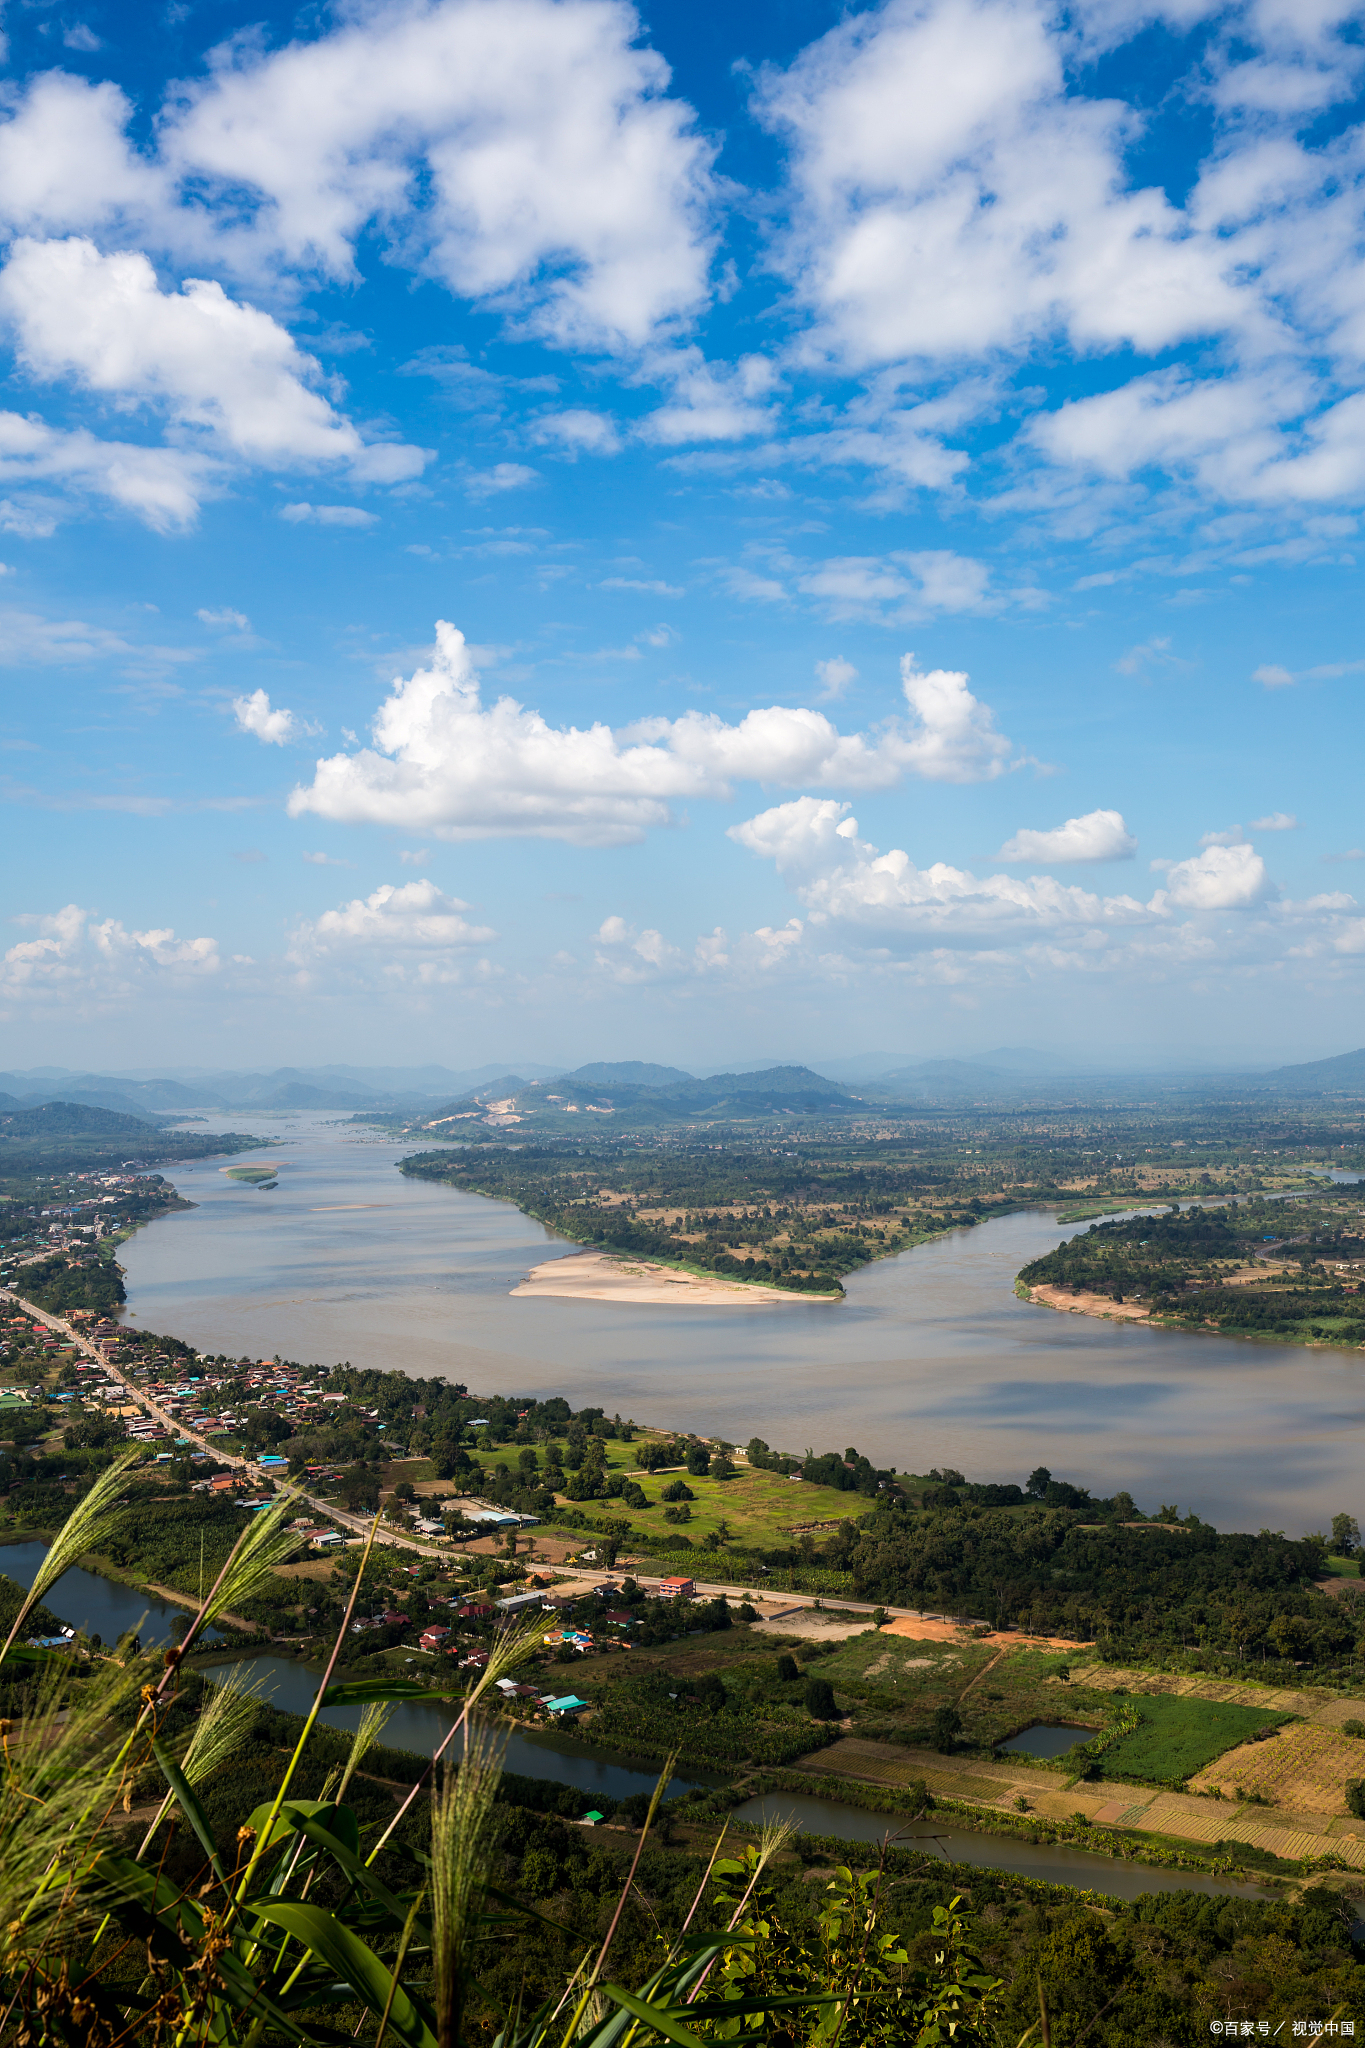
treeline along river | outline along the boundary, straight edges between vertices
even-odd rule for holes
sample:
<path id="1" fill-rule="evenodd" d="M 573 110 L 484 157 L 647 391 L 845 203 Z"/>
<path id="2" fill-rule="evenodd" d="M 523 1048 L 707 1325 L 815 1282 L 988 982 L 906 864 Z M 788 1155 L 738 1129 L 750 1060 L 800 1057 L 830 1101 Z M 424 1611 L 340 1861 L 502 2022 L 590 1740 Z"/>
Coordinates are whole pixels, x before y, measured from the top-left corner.
<path id="1" fill-rule="evenodd" d="M 1038 1463 L 1104 1496 L 1124 1487 L 1147 1509 L 1174 1502 L 1225 1528 L 1322 1527 L 1337 1509 L 1354 1512 L 1365 1414 L 1365 1353 L 1346 1349 L 1308 1349 L 1106 1323 L 1021 1303 L 1012 1290 L 1017 1271 L 1071 1233 L 1046 1212 L 1022 1213 L 963 1230 L 850 1275 L 845 1302 L 755 1301 L 728 1307 L 541 1300 L 509 1294 L 532 1264 L 577 1251 L 510 1206 L 400 1175 L 395 1164 L 409 1148 L 322 1115 L 247 1121 L 278 1148 L 279 1186 L 267 1192 L 230 1179 L 212 1159 L 167 1169 L 193 1207 L 149 1224 L 123 1248 L 129 1313 L 142 1327 L 172 1333 L 208 1352 L 337 1362 L 446 1375 L 476 1390 L 555 1394 L 651 1422 L 746 1441 L 754 1434 L 795 1453 L 851 1445 L 903 1470 L 952 1465 L 976 1479 L 1022 1479 Z"/>

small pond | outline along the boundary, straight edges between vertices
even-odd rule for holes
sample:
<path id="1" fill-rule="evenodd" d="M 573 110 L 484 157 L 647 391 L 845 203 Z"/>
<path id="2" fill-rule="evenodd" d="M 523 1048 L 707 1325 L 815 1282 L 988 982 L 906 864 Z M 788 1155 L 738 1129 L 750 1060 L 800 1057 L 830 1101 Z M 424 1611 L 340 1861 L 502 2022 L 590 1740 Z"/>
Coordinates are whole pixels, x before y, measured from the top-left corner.
<path id="1" fill-rule="evenodd" d="M 1003 1752 L 1019 1753 L 1042 1759 L 1052 1759 L 1064 1754 L 1077 1744 L 1088 1740 L 1097 1730 L 1082 1726 L 1054 1724 L 1034 1724 L 997 1746 Z"/>
<path id="2" fill-rule="evenodd" d="M 950 1862 L 1000 1870 L 1057 1884 L 1092 1889 L 1127 1901 L 1152 1892 L 1179 1889 L 1214 1895 L 1267 1899 L 1278 1895 L 1262 1887 L 1178 1870 L 1168 1870 L 1114 1858 L 1063 1845 L 1038 1844 L 937 1823 L 932 1815 L 911 1822 L 903 1815 L 873 1813 L 832 1800 L 803 1795 L 769 1794 L 749 1800 L 735 1810 L 735 1818 L 756 1825 L 778 1818 L 793 1818 L 809 1833 L 856 1841 L 880 1841 L 890 1832 L 898 1846 L 919 1847 Z"/>
<path id="3" fill-rule="evenodd" d="M 556 1731 L 516 1730 L 511 1734 L 503 1762 L 507 1772 L 569 1784 L 592 1797 L 606 1795 L 619 1800 L 637 1792 L 652 1793 L 659 1770 L 645 1760 L 595 1748 Z M 263 1680 L 262 1695 L 281 1711 L 306 1715 L 312 1703 L 322 1671 L 299 1660 L 266 1654 L 245 1658 L 242 1668 L 248 1676 Z M 386 1745 L 429 1757 L 448 1732 L 457 1711 L 442 1704 L 396 1703 L 381 1739 Z M 671 1780 L 667 1796 L 676 1798 L 695 1786 L 723 1784 L 723 1776 L 692 1770 Z M 325 1708 L 319 1718 L 332 1726 L 353 1731 L 359 1726 L 360 1707 Z M 238 1667 L 215 1663 L 201 1667 L 205 1678 L 219 1680 Z"/>
<path id="4" fill-rule="evenodd" d="M 44 1604 L 69 1627 L 100 1637 L 103 1643 L 112 1645 L 126 1630 L 138 1628 L 144 1648 L 172 1641 L 172 1621 L 185 1611 L 136 1588 L 72 1567 L 57 1580 L 44 1599 Z M 35 1538 L 0 1544 L 0 1572 L 27 1589 L 31 1587 L 48 1546 L 45 1540 Z M 205 1631 L 206 1640 L 219 1640 L 216 1630 Z"/>

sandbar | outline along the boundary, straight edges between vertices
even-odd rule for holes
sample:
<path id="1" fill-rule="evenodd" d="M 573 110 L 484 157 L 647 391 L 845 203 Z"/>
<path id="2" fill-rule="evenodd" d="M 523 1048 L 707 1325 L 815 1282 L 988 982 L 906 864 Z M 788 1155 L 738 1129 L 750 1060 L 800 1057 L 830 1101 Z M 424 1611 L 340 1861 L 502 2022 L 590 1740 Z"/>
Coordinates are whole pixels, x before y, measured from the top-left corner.
<path id="1" fill-rule="evenodd" d="M 521 1283 L 510 1290 L 511 1295 L 637 1304 L 654 1304 L 734 1307 L 740 1303 L 760 1305 L 834 1299 L 838 1297 L 805 1294 L 755 1283 L 729 1281 L 719 1276 L 694 1274 L 674 1267 L 595 1252 L 586 1252 L 543 1262 L 532 1269 Z"/>

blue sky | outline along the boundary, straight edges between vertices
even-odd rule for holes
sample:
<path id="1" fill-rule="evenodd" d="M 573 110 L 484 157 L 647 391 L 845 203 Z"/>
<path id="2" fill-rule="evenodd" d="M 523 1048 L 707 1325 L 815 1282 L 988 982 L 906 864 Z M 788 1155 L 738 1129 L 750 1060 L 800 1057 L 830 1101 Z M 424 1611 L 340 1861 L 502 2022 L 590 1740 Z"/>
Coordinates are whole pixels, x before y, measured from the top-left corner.
<path id="1" fill-rule="evenodd" d="M 1365 470 L 1361 10 L 1321 0 L 1232 5 L 939 0 L 844 11 L 820 3 L 632 9 L 603 0 L 464 0 L 341 9 L 26 7 L 7 16 L 9 78 L 0 115 L 0 555 L 6 853 L 0 996 L 6 1066 L 658 1057 L 697 1067 L 736 1058 L 969 1053 L 1010 1041 L 1151 1062 L 1306 1058 L 1357 1044 L 1365 944 L 1357 533 Z"/>

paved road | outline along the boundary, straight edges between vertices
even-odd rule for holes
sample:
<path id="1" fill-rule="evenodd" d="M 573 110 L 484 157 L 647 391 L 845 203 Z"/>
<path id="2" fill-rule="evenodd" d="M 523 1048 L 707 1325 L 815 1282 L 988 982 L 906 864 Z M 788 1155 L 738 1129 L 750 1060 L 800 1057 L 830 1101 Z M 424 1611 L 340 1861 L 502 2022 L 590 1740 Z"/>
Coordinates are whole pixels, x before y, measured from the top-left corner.
<path id="1" fill-rule="evenodd" d="M 210 1453 L 221 1463 L 240 1470 L 250 1469 L 250 1460 L 229 1454 L 219 1446 L 181 1422 L 129 1379 L 96 1345 L 86 1338 L 64 1318 L 49 1313 L 9 1288 L 0 1287 L 0 1296 L 73 1343 L 80 1351 L 120 1383 L 129 1397 L 142 1411 L 167 1427 L 178 1437 L 184 1438 Z"/>

